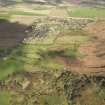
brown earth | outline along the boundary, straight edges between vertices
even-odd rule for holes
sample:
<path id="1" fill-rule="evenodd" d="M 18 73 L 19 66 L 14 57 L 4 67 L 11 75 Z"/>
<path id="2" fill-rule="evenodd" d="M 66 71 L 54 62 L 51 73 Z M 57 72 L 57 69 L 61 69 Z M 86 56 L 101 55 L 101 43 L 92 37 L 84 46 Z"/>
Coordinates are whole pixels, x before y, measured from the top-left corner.
<path id="1" fill-rule="evenodd" d="M 95 22 L 91 24 L 89 24 L 85 30 L 89 32 L 94 35 L 95 39 L 88 42 L 80 46 L 79 51 L 86 55 L 82 61 L 83 63 L 81 67 L 79 67 L 77 66 L 72 69 L 77 71 L 76 72 L 82 73 L 85 74 L 98 74 L 105 75 L 105 21 L 99 21 Z"/>

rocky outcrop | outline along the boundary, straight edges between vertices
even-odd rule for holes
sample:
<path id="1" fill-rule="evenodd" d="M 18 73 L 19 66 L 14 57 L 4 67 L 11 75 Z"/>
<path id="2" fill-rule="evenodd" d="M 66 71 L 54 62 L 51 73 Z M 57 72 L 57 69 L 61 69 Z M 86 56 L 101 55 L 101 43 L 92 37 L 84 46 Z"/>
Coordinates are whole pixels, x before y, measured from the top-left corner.
<path id="1" fill-rule="evenodd" d="M 57 36 L 57 35 L 69 32 L 70 30 L 79 31 L 77 30 L 81 30 L 89 23 L 93 21 L 89 19 L 80 19 L 64 18 L 59 18 L 55 17 L 54 19 L 54 17 L 50 18 L 52 17 L 48 17 L 46 18 L 42 18 L 44 19 L 40 18 L 36 19 L 36 20 L 28 29 L 27 27 L 26 33 L 28 37 L 29 38 L 24 38 L 26 39 L 22 42 L 27 43 L 31 43 L 31 40 L 36 39 L 44 39 L 45 37 L 52 36 Z"/>

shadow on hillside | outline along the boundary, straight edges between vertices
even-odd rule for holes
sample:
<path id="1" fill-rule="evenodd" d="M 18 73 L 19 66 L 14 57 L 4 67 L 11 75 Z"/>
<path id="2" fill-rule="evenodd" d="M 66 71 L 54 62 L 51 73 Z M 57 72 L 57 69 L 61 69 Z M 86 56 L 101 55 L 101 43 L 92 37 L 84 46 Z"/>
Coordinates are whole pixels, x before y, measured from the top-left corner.
<path id="1" fill-rule="evenodd" d="M 3 6 L 13 5 L 17 3 L 16 1 L 4 0 L 0 0 L 0 5 Z"/>
<path id="2" fill-rule="evenodd" d="M 0 18 L 0 48 L 8 48 L 15 47 L 17 44 L 22 42 L 25 36 L 25 32 L 24 34 L 26 27 L 27 29 L 27 26 L 22 24 L 17 23 L 19 22 L 12 23 L 6 20 L 2 19 L 2 21 Z"/>

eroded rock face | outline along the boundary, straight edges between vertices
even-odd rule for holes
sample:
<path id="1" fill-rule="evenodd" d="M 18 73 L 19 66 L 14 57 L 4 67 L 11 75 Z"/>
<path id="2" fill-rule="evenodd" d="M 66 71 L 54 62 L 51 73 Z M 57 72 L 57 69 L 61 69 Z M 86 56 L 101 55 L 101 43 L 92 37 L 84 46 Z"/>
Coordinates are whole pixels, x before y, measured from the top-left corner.
<path id="1" fill-rule="evenodd" d="M 90 105 L 93 103 L 97 103 L 98 100 L 95 100 L 99 98 L 100 98 L 100 104 L 101 105 L 103 105 L 104 102 L 105 104 L 104 98 L 105 86 L 105 77 L 99 76 L 90 76 L 88 77 L 84 75 L 81 75 L 75 74 L 69 71 L 62 71 L 58 73 L 50 72 L 43 72 L 37 71 L 33 73 L 25 72 L 19 73 L 11 75 L 9 77 L 2 81 L 0 81 L 0 91 L 9 91 L 11 96 L 10 104 L 13 105 L 30 105 L 28 104 L 35 105 L 79 105 L 77 104 L 86 105 Z M 97 95 L 97 97 L 95 98 L 94 95 Z M 93 100 L 89 99 L 92 98 Z M 103 96 L 103 97 L 101 96 L 102 94 Z M 97 104 L 95 105 L 99 105 L 99 104 Z"/>

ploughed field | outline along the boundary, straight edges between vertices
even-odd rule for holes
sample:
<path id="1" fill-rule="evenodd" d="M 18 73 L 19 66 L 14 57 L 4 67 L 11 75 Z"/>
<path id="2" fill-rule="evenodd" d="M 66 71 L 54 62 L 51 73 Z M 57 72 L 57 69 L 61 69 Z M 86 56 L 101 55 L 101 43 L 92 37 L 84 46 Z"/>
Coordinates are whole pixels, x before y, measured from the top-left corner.
<path id="1" fill-rule="evenodd" d="M 12 23 L 8 21 L 2 21 L 0 24 L 0 104 L 5 105 L 86 105 L 105 105 L 105 62 L 104 55 L 105 49 L 104 45 L 105 35 L 104 37 L 105 31 L 105 19 L 77 18 L 66 18 L 56 17 L 50 16 L 52 17 L 37 17 L 31 25 L 25 25 L 17 23 Z"/>

